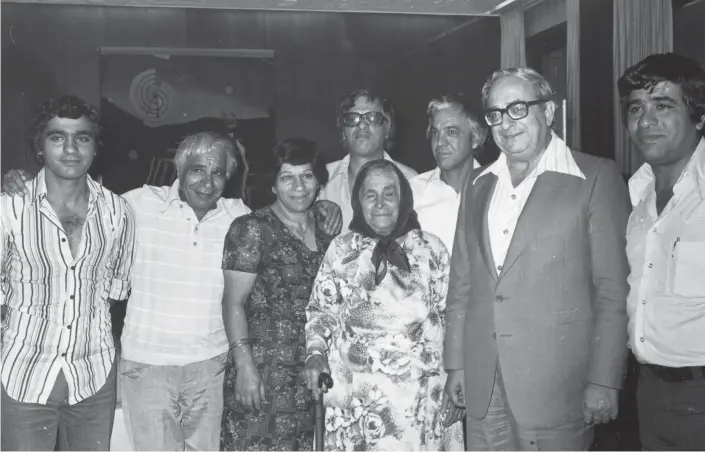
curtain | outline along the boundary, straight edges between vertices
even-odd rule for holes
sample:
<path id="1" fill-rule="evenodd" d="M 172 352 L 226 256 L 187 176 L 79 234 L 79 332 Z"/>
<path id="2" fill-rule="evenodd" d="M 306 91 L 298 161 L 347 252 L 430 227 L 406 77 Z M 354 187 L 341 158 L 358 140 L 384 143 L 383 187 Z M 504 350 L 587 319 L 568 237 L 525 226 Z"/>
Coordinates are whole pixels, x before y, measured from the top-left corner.
<path id="1" fill-rule="evenodd" d="M 524 25 L 524 14 L 522 8 L 516 8 L 500 14 L 501 34 L 501 68 L 523 67 L 526 66 L 525 34 Z"/>
<path id="2" fill-rule="evenodd" d="M 614 0 L 613 13 L 614 24 L 613 35 L 613 65 L 614 69 L 613 78 L 615 122 L 615 154 L 616 160 L 623 172 L 630 176 L 644 163 L 637 151 L 632 145 L 622 119 L 622 113 L 620 100 L 617 90 L 616 82 L 626 69 L 651 54 L 669 52 L 673 51 L 673 16 L 671 0 Z"/>
<path id="3" fill-rule="evenodd" d="M 566 0 L 566 6 L 567 32 L 567 90 L 566 94 L 567 100 L 567 126 L 564 134 L 567 142 L 572 149 L 581 149 L 580 114 L 580 4 L 579 0 Z"/>

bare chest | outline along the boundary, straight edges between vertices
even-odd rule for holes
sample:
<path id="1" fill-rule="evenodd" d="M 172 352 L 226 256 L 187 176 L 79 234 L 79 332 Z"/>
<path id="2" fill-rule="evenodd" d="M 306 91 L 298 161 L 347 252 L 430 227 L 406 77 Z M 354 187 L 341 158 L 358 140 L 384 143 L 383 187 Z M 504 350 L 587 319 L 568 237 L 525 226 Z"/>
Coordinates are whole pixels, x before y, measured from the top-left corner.
<path id="1" fill-rule="evenodd" d="M 71 209 L 65 208 L 56 212 L 60 222 L 67 237 L 72 255 L 74 257 L 76 257 L 81 240 L 83 228 L 86 220 L 87 212 L 83 209 Z"/>

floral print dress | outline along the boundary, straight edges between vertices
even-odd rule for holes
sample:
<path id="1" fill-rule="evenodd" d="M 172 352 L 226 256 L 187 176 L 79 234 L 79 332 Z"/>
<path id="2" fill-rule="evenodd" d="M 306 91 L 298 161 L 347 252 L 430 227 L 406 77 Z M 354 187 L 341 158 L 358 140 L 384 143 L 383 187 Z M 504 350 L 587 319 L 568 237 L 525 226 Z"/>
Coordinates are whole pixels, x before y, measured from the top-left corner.
<path id="1" fill-rule="evenodd" d="M 249 336 L 256 339 L 252 346 L 253 357 L 265 387 L 265 399 L 260 412 L 247 411 L 235 398 L 236 367 L 230 356 L 227 361 L 224 388 L 224 405 L 221 434 L 221 450 L 311 450 L 313 445 L 314 427 L 314 400 L 300 375 L 305 359 L 305 308 L 309 299 L 313 282 L 331 238 L 316 226 L 317 251 L 312 251 L 282 223 L 269 206 L 248 215 L 235 219 L 226 235 L 222 269 L 253 273 L 258 275 L 245 307 L 249 330 Z"/>
<path id="2" fill-rule="evenodd" d="M 458 422 L 446 429 L 442 425 L 441 405 L 446 376 L 442 364 L 445 306 L 449 269 L 449 254 L 439 238 L 419 230 L 413 230 L 401 238 L 401 245 L 409 260 L 410 272 L 405 272 L 390 264 L 386 275 L 378 287 L 374 284 L 375 269 L 370 259 L 377 240 L 353 232 L 337 237 L 330 245 L 316 279 L 307 310 L 306 339 L 308 356 L 326 354 L 335 386 L 324 395 L 326 429 L 325 436 L 325 450 L 463 450 L 462 424 Z"/>

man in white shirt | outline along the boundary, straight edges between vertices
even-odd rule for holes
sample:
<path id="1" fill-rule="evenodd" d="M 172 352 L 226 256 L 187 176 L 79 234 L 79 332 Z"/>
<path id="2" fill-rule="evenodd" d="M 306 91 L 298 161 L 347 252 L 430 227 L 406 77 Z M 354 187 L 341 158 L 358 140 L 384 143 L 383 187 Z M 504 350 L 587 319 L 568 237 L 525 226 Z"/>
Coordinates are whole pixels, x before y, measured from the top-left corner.
<path id="1" fill-rule="evenodd" d="M 332 201 L 340 207 L 343 219 L 342 232 L 346 233 L 353 216 L 350 193 L 359 169 L 367 162 L 378 159 L 392 160 L 386 151 L 390 147 L 395 131 L 394 112 L 392 107 L 386 99 L 362 88 L 346 95 L 340 104 L 337 121 L 343 147 L 348 151 L 348 155 L 341 160 L 328 164 L 329 182 L 320 192 L 319 199 Z M 413 169 L 398 162 L 394 162 L 409 180 L 418 174 Z"/>
<path id="2" fill-rule="evenodd" d="M 631 268 L 628 303 L 629 325 L 629 346 L 640 364 L 637 402 L 641 443 L 645 450 L 705 450 L 705 141 L 703 134 L 705 123 L 705 69 L 692 59 L 670 53 L 652 55 L 626 70 L 617 83 L 623 106 L 623 119 L 631 140 L 646 162 L 630 179 L 629 186 L 633 209 L 627 228 L 627 252 Z"/>
<path id="3" fill-rule="evenodd" d="M 472 111 L 466 99 L 460 94 L 447 94 L 429 102 L 427 112 L 429 121 L 427 133 L 435 160 L 438 166 L 431 170 L 413 177 L 410 181 L 414 197 L 414 209 L 417 213 L 419 222 L 423 230 L 430 232 L 442 240 L 449 252 L 452 252 L 453 242 L 462 188 L 472 171 L 480 165 L 474 158 L 475 152 L 483 146 L 487 136 L 487 129 Z"/>
<path id="4" fill-rule="evenodd" d="M 448 374 L 446 392 L 456 406 L 467 408 L 466 437 L 469 450 L 589 450 L 593 424 L 608 422 L 617 416 L 617 396 L 622 384 L 626 354 L 626 323 L 627 265 L 624 234 L 629 210 L 628 192 L 615 162 L 570 150 L 550 129 L 556 109 L 550 84 L 536 71 L 526 68 L 496 70 L 482 89 L 485 119 L 502 154 L 495 163 L 473 174 L 463 190 L 452 258 L 446 315 L 445 364 Z"/>
<path id="5" fill-rule="evenodd" d="M 181 143 L 174 158 L 179 178 L 169 187 L 142 186 L 123 195 L 137 213 L 137 256 L 132 275 L 133 289 L 128 305 L 122 339 L 122 359 L 121 392 L 126 425 L 136 450 L 218 450 L 223 402 L 222 388 L 228 345 L 222 318 L 223 279 L 221 265 L 224 239 L 232 220 L 251 211 L 241 200 L 221 198 L 226 182 L 236 169 L 235 151 L 230 139 L 212 132 L 203 132 L 188 136 Z"/>

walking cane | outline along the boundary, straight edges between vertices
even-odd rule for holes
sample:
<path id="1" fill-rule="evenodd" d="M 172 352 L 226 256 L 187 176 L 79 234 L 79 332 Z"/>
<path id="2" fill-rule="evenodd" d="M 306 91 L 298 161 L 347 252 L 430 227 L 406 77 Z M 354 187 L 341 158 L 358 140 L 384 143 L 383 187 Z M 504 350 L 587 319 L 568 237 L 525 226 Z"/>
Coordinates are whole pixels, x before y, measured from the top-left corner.
<path id="1" fill-rule="evenodd" d="M 324 451 L 325 420 L 325 409 L 323 403 L 323 391 L 320 391 L 318 397 L 315 410 L 315 451 Z M 318 383 L 318 388 L 321 389 L 324 383 L 328 389 L 332 388 L 334 383 L 332 377 L 327 373 L 323 372 L 319 374 Z"/>

